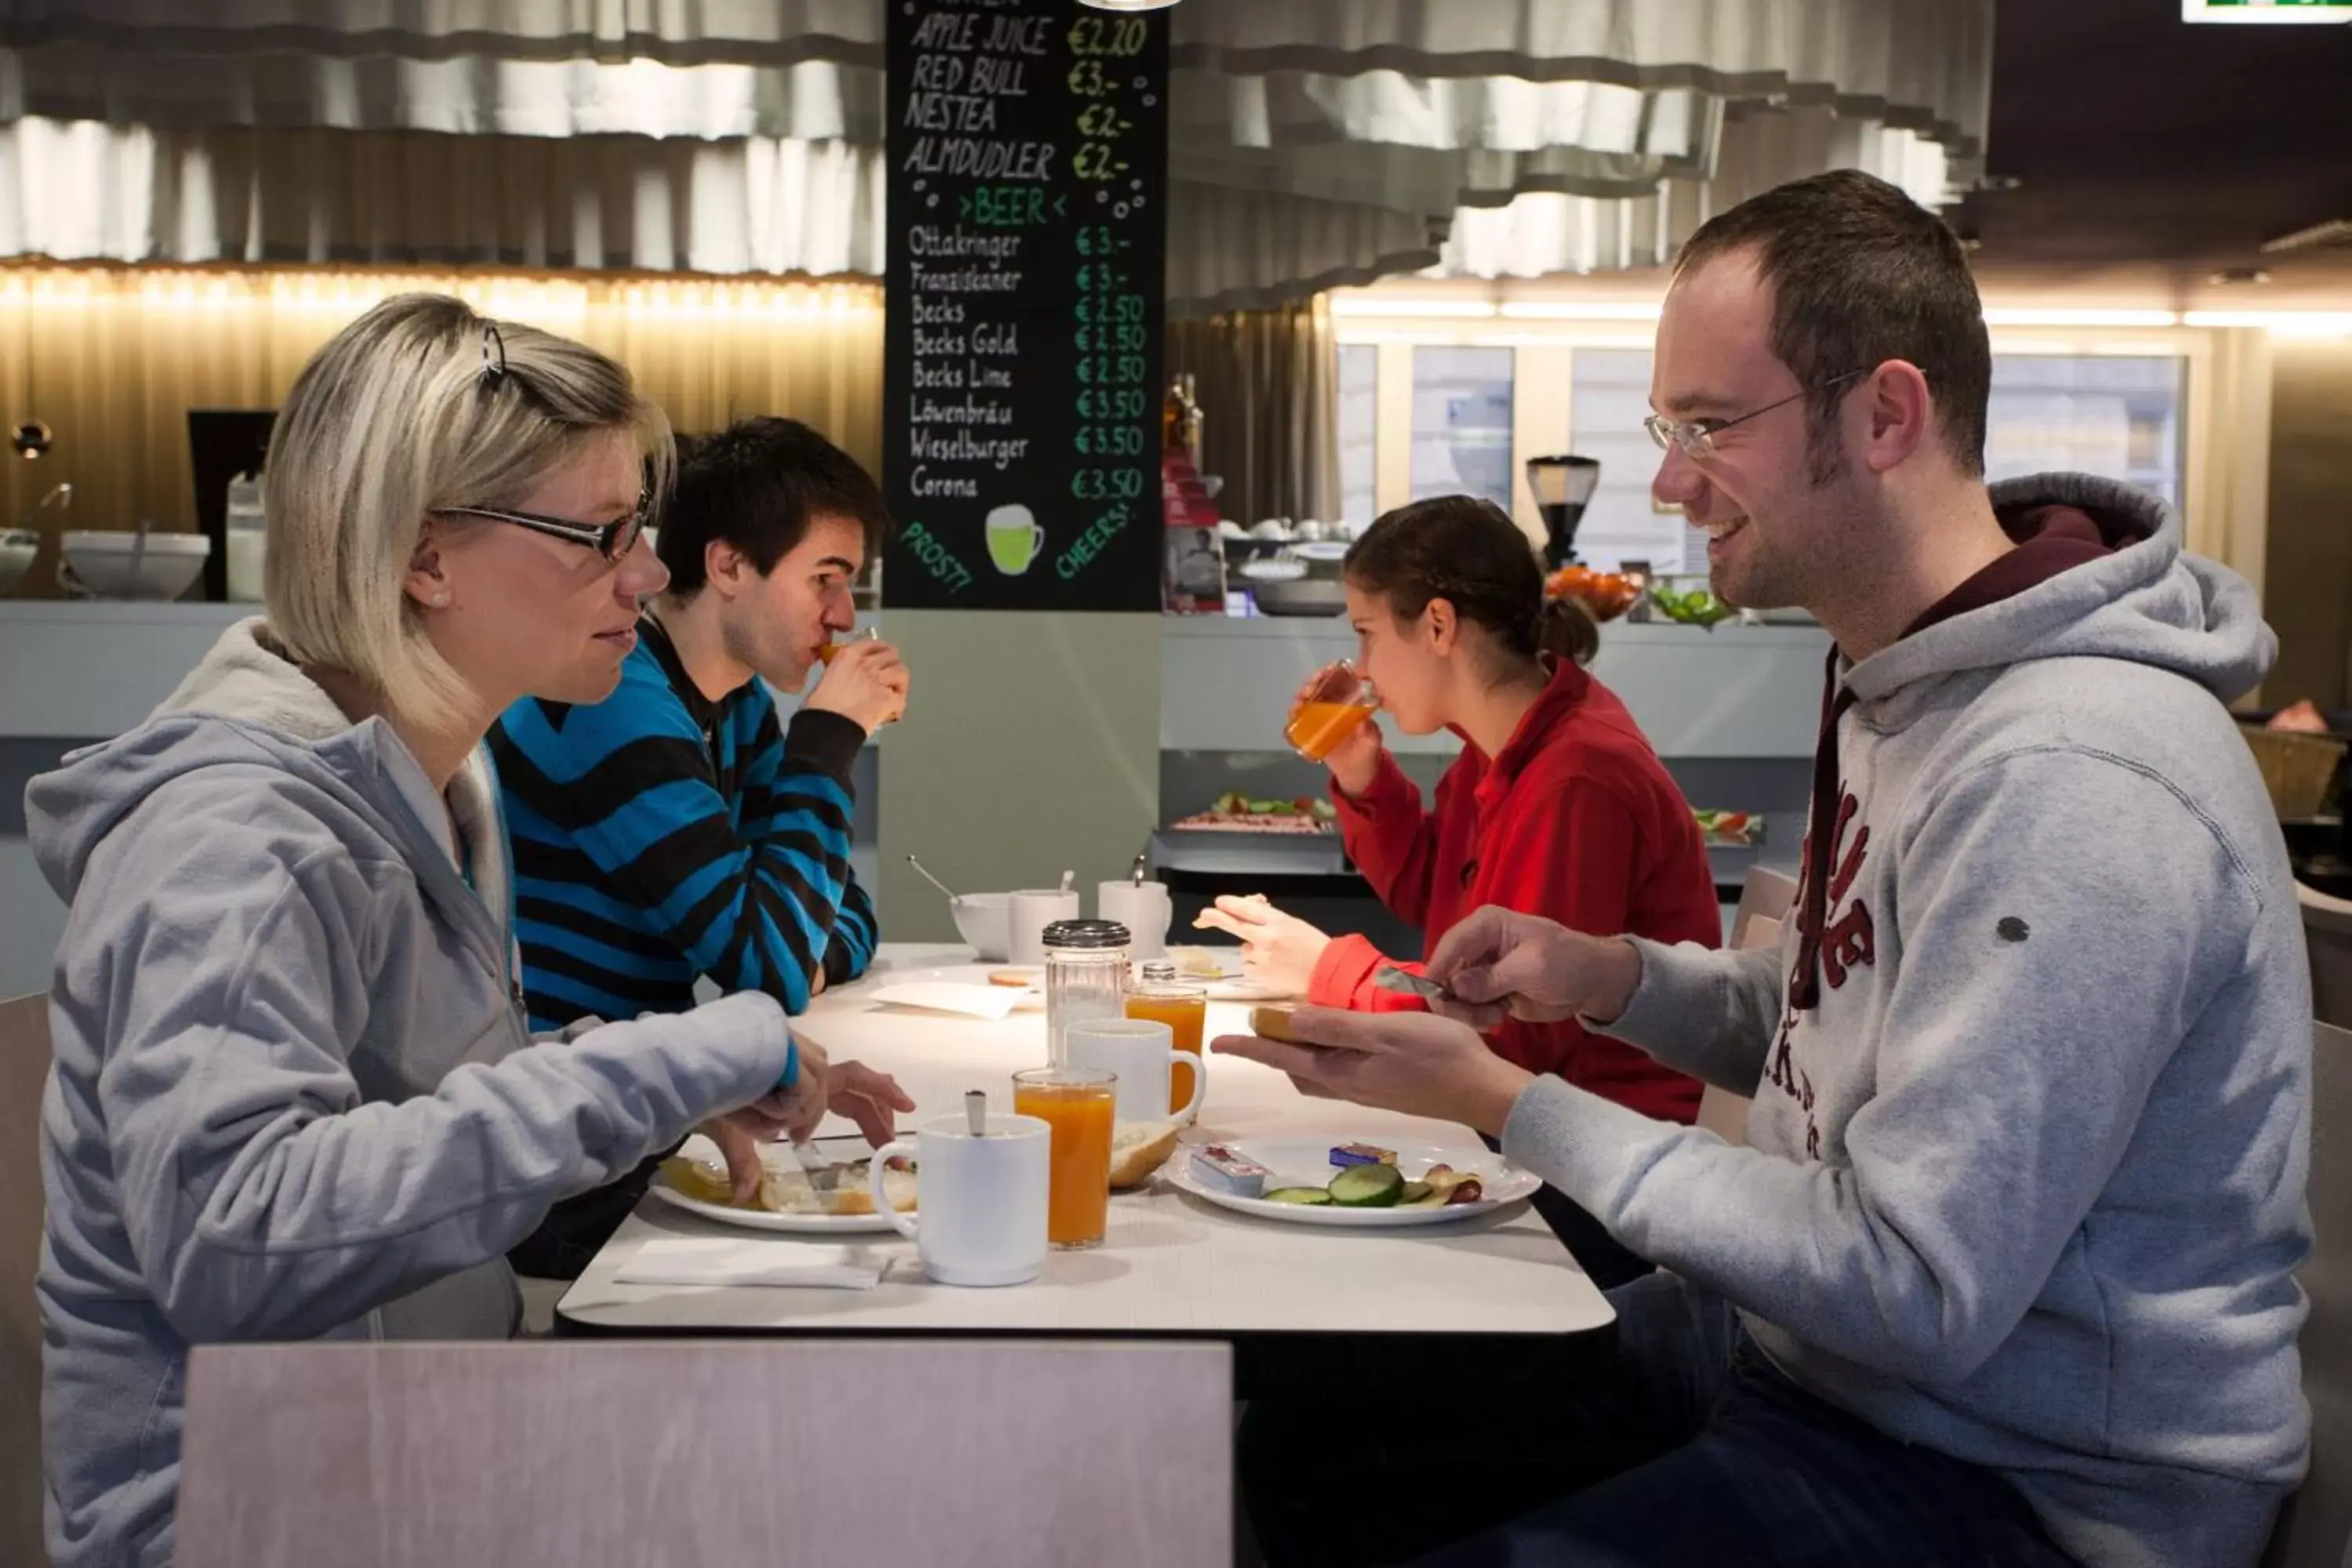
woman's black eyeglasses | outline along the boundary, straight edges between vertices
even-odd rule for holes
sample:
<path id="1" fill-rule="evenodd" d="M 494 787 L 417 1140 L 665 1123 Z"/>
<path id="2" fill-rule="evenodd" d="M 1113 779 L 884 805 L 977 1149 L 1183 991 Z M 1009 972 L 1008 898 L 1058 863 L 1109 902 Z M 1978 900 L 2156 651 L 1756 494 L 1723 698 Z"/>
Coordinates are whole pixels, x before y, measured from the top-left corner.
<path id="1" fill-rule="evenodd" d="M 608 561 L 617 563 L 629 553 L 646 526 L 647 510 L 643 498 L 633 514 L 608 523 L 593 524 L 532 513 L 478 506 L 459 506 L 436 509 L 444 514 L 467 516 L 504 522 L 594 549 Z M 482 363 L 477 377 L 484 392 L 494 392 L 513 376 L 508 363 L 502 335 L 494 322 L 484 321 L 482 333 Z"/>
<path id="2" fill-rule="evenodd" d="M 608 561 L 617 563 L 628 554 L 646 527 L 646 510 L 643 506 L 626 517 L 604 524 L 593 524 L 524 512 L 484 507 L 461 506 L 435 509 L 442 514 L 476 517 L 508 523 L 595 550 Z"/>

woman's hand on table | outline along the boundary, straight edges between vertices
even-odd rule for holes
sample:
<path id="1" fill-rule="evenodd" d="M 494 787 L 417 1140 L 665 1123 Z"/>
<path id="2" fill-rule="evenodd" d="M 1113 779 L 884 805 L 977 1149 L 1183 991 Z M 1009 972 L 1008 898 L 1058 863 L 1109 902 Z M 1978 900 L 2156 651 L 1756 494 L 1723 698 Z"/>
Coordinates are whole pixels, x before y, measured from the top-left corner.
<path id="1" fill-rule="evenodd" d="M 896 1137 L 896 1114 L 914 1111 L 916 1104 L 892 1076 L 850 1059 L 830 1068 L 827 1109 L 854 1121 L 870 1146 L 877 1151 Z"/>
<path id="2" fill-rule="evenodd" d="M 782 1138 L 803 1142 L 821 1121 L 827 1108 L 829 1066 L 824 1050 L 811 1042 L 803 1039 L 797 1043 L 797 1068 L 791 1085 L 777 1089 L 751 1103 L 705 1122 L 698 1130 L 718 1145 L 725 1161 L 735 1202 L 747 1202 L 755 1194 L 765 1173 L 758 1145 Z"/>
<path id="3" fill-rule="evenodd" d="M 1212 1047 L 1219 1054 L 1241 1057 L 1282 1070 L 1307 1095 L 1346 1100 L 1370 1107 L 1462 1123 L 1498 1136 L 1514 1103 L 1533 1075 L 1493 1054 L 1475 1029 L 1462 1023 L 1420 1012 L 1363 1013 L 1305 1006 L 1291 1015 L 1289 1026 L 1297 1043 L 1245 1036 L 1219 1037 Z"/>
<path id="4" fill-rule="evenodd" d="M 1621 938 L 1600 938 L 1574 931 L 1549 921 L 1489 905 L 1482 908 L 1444 933 L 1424 966 L 1427 977 L 1452 991 L 1457 1002 L 1432 1002 L 1434 1012 L 1483 1030 L 1493 1030 L 1507 1016 L 1531 1022 L 1554 1022 L 1580 1016 L 1606 1024 L 1622 1014 L 1640 981 L 1641 964 L 1635 950 Z"/>
<path id="5" fill-rule="evenodd" d="M 1246 975 L 1293 996 L 1307 994 L 1316 968 L 1332 939 L 1313 925 L 1279 910 L 1261 896 L 1221 897 L 1194 919 L 1194 928 L 1220 930 L 1241 939 L 1244 949 L 1244 969 Z"/>
<path id="6" fill-rule="evenodd" d="M 735 1202 L 749 1202 L 756 1194 L 765 1173 L 759 1145 L 782 1138 L 805 1143 L 829 1110 L 853 1121 L 872 1147 L 878 1149 L 896 1136 L 896 1113 L 914 1110 L 915 1104 L 891 1076 L 856 1061 L 830 1064 L 821 1047 L 803 1039 L 799 1045 L 799 1068 L 793 1084 L 740 1109 L 707 1121 L 698 1130 L 718 1146 L 725 1161 Z"/>

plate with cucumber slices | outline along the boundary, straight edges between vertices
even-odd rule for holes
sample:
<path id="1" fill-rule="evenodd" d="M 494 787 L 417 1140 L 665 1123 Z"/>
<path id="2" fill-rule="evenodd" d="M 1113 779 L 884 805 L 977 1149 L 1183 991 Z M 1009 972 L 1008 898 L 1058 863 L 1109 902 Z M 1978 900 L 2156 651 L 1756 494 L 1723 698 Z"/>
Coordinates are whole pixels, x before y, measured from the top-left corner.
<path id="1" fill-rule="evenodd" d="M 1330 1226 L 1378 1228 L 1445 1224 L 1485 1215 L 1533 1195 L 1541 1180 L 1484 1149 L 1408 1144 L 1393 1147 L 1301 1139 L 1242 1139 L 1220 1144 L 1227 1169 L 1194 1160 L 1192 1147 L 1182 1148 L 1163 1173 L 1179 1190 L 1238 1212 L 1289 1223 Z M 1264 1172 L 1236 1181 L 1232 1172 L 1244 1165 Z"/>

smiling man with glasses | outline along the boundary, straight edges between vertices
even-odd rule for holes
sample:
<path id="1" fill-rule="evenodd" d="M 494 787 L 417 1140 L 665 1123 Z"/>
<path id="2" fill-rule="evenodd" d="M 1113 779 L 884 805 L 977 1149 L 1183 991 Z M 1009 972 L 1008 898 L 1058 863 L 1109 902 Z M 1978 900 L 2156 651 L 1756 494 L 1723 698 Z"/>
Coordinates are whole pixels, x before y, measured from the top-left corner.
<path id="1" fill-rule="evenodd" d="M 1217 1046 L 1290 1071 L 1309 1089 L 1476 1126 L 1664 1270 L 1612 1292 L 1621 1328 L 1615 1373 L 1549 1416 L 1559 1452 L 1515 1456 L 1498 1473 L 1565 1490 L 1601 1441 L 1622 1442 L 1598 1483 L 1431 1559 L 1467 1564 L 2252 1564 L 2306 1458 L 2308 1418 L 2299 1383 L 2312 1006 L 2294 888 L 2268 795 L 2224 704 L 2258 682 L 2276 650 L 2248 584 L 2181 551 L 2181 521 L 2157 499 L 2109 479 L 2058 473 L 1986 487 L 1982 472 L 1991 356 L 1975 287 L 1952 234 L 1888 184 L 1846 171 L 1778 187 L 1710 221 L 1682 253 L 1658 329 L 1650 428 L 1664 454 L 1653 489 L 1706 531 L 1715 591 L 1735 605 L 1809 609 L 1832 637 L 1800 899 L 1777 949 L 1731 952 L 1580 933 L 1491 908 L 1445 933 L 1426 966 L 1461 1001 L 1434 1015 L 1298 1012 L 1295 1044 L 1236 1038 Z M 1504 1019 L 1576 1019 L 1753 1101 L 1744 1146 L 1658 1121 L 1495 1057 L 1476 1032 Z M 1298 1507 L 1314 1446 L 1248 1443 L 1244 1468 L 1270 1563 L 1318 1560 L 1292 1544 L 1413 1491 L 1351 1467 L 1319 1515 Z M 1444 1480 L 1455 1528 L 1528 1500 L 1454 1484 Z M 1520 1388 L 1496 1399 L 1515 1435 L 1538 1429 Z"/>

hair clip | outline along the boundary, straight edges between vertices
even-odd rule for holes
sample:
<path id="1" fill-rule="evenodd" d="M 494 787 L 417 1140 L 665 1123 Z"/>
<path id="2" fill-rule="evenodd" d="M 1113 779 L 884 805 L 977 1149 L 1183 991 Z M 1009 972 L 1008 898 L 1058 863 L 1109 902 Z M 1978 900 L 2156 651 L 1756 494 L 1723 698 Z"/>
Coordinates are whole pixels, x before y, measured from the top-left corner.
<path id="1" fill-rule="evenodd" d="M 478 376 L 480 385 L 487 390 L 494 390 L 508 374 L 508 365 L 502 338 L 495 322 L 485 321 L 483 324 L 482 352 L 482 364 Z"/>

